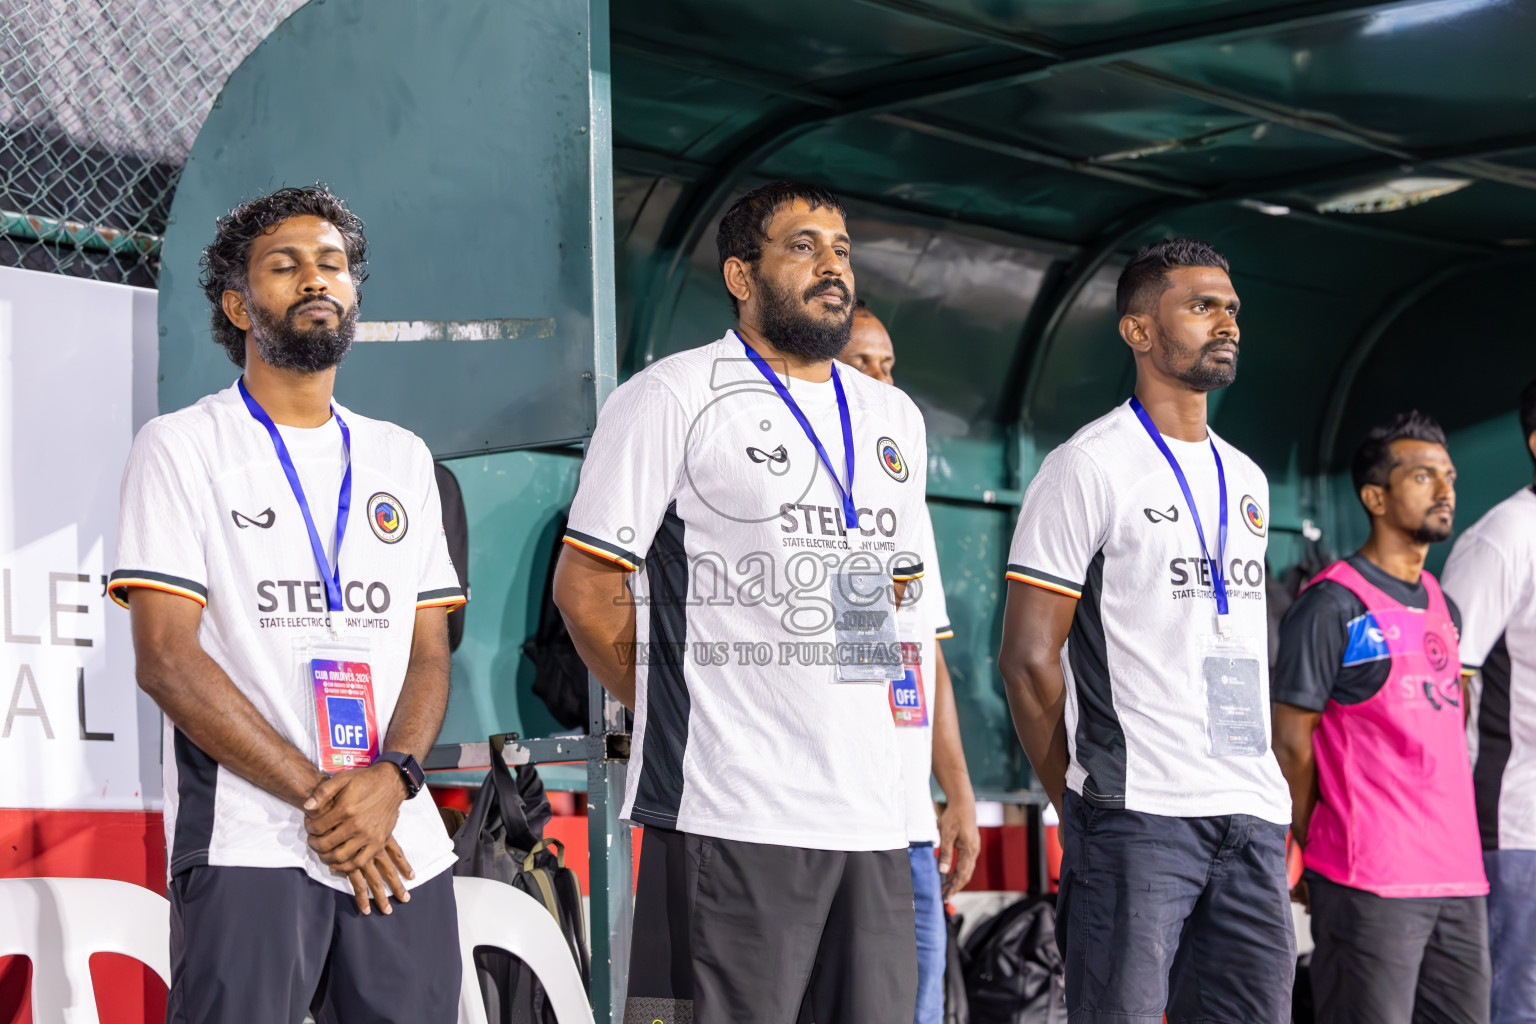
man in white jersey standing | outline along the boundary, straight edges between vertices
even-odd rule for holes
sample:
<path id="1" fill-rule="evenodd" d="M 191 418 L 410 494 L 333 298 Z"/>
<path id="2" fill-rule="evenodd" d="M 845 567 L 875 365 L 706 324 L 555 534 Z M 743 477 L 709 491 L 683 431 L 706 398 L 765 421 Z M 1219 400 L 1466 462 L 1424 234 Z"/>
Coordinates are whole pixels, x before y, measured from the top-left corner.
<path id="1" fill-rule="evenodd" d="M 457 1019 L 460 967 L 451 871 L 454 855 L 419 768 L 439 730 L 450 689 L 446 611 L 466 601 L 447 553 L 431 456 L 419 438 L 396 426 L 356 414 L 332 402 L 335 373 L 353 338 L 367 249 L 360 221 L 328 189 L 285 188 L 245 202 L 220 220 L 202 261 L 214 336 L 244 373 L 230 388 L 147 424 L 135 440 L 124 478 L 112 597 L 130 610 L 139 684 L 165 712 L 165 821 L 170 878 L 172 978 L 167 1020 L 178 1023 L 300 1022 L 308 1011 L 322 1024 L 404 1021 L 450 1024 Z"/>
<path id="2" fill-rule="evenodd" d="M 1456 600 L 1462 614 L 1460 650 L 1464 673 L 1473 673 L 1468 685 L 1474 758 L 1473 783 L 1489 892 L 1487 899 L 1492 977 L 1492 1024 L 1511 1024 L 1536 1020 L 1536 489 L 1523 486 L 1458 536 L 1442 574 L 1445 591 Z M 1526 452 L 1536 461 L 1536 380 L 1522 390 L 1519 403 L 1520 428 Z"/>
<path id="3" fill-rule="evenodd" d="M 834 364 L 854 317 L 852 249 L 840 200 L 818 186 L 778 181 L 748 192 L 724 215 L 716 238 L 722 275 L 738 324 L 718 341 L 658 361 L 615 390 L 602 409 L 588 450 L 555 578 L 554 594 L 578 651 L 599 681 L 636 713 L 623 818 L 646 827 L 636 897 L 625 1020 L 652 1024 L 790 1022 L 801 1012 L 820 1024 L 911 1024 L 915 999 L 914 921 L 899 749 L 888 700 L 889 682 L 903 674 L 893 611 L 906 582 L 919 577 L 927 444 L 921 414 L 903 393 Z"/>
<path id="4" fill-rule="evenodd" d="M 1000 662 L 1017 731 L 1039 780 L 1061 812 L 1063 855 L 1057 931 L 1065 962 L 1068 1009 L 1074 1022 L 1149 1020 L 1277 1024 L 1289 1020 L 1295 956 L 1284 855 L 1290 796 L 1270 748 L 1265 569 L 1269 488 L 1259 467 L 1207 428 L 1207 395 L 1235 380 L 1239 345 L 1238 300 L 1223 257 L 1203 242 L 1175 238 L 1143 249 L 1126 265 L 1116 288 L 1120 333 L 1135 355 L 1135 396 L 1049 453 L 1027 491 L 1010 553 L 1008 597 Z"/>
<path id="5" fill-rule="evenodd" d="M 903 756 L 909 847 L 917 931 L 918 977 L 916 1024 L 940 1024 L 944 1011 L 943 985 L 948 938 L 942 902 L 965 886 L 973 873 L 980 843 L 974 796 L 964 756 L 952 684 L 939 640 L 952 638 L 931 520 L 924 509 L 923 582 L 908 591 L 897 619 L 907 663 L 904 677 L 891 683 L 891 707 Z M 872 378 L 894 386 L 895 351 L 887 329 L 860 298 L 856 310 L 850 340 L 837 358 Z M 945 793 L 945 813 L 936 821 L 929 783 L 931 774 Z"/>

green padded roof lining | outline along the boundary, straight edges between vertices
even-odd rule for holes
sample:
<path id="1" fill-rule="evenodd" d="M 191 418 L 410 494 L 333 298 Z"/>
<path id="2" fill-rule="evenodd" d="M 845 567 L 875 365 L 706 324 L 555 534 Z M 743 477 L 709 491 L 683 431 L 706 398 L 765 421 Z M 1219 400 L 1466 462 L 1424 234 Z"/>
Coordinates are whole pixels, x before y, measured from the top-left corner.
<path id="1" fill-rule="evenodd" d="M 1511 387 L 1536 374 L 1536 353 L 1504 307 L 1531 271 L 1536 237 L 1535 5 L 1503 0 L 1385 3 L 1158 0 L 862 0 L 832 4 L 790 0 L 616 0 L 611 6 L 617 179 L 634 204 L 630 229 L 620 200 L 621 348 L 631 371 L 647 358 L 701 341 L 704 320 L 682 295 L 708 293 L 713 226 L 729 196 L 763 177 L 807 177 L 854 197 L 863 214 L 942 237 L 947 229 L 1012 243 L 1044 260 L 1014 308 L 979 310 L 923 303 L 885 270 L 867 277 L 877 309 L 904 317 L 908 386 L 977 437 L 1020 421 L 1048 444 L 1124 395 L 1127 361 L 1102 300 L 1068 284 L 1142 243 L 1172 232 L 1202 235 L 1227 253 L 1244 303 L 1244 373 L 1217 413 L 1217 426 L 1271 469 L 1334 470 L 1361 430 L 1390 409 L 1420 403 L 1452 423 L 1475 423 L 1507 411 Z M 1471 179 L 1471 186 L 1410 209 L 1378 214 L 1316 213 L 1331 195 L 1405 175 Z M 1478 368 L 1460 375 L 1434 371 L 1435 354 L 1478 353 Z M 991 319 L 983 333 L 948 322 Z"/>

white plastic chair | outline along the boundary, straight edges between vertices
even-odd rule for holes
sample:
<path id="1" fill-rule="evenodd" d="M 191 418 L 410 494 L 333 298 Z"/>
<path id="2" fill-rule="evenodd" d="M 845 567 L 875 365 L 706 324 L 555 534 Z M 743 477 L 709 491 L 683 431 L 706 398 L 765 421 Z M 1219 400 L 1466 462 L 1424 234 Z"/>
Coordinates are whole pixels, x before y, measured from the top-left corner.
<path id="1" fill-rule="evenodd" d="M 454 877 L 463 970 L 459 1015 L 459 1024 L 488 1024 L 472 953 L 478 946 L 502 949 L 523 961 L 538 977 L 560 1024 L 593 1024 L 594 1019 L 581 978 L 563 934 L 546 908 L 527 894 L 500 881 L 469 877 Z"/>
<path id="2" fill-rule="evenodd" d="M 142 887 L 122 881 L 82 878 L 0 879 L 0 955 L 24 955 L 31 961 L 32 1020 L 38 1024 L 100 1024 L 88 960 L 92 954 L 103 952 L 127 955 L 149 966 L 169 985 L 169 905 L 166 899 Z"/>

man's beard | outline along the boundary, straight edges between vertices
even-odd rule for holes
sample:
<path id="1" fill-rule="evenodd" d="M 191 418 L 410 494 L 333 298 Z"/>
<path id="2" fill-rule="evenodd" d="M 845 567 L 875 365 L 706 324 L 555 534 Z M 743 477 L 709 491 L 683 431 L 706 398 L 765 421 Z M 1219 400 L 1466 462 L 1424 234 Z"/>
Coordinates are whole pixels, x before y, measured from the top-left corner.
<path id="1" fill-rule="evenodd" d="M 1231 362 L 1224 364 L 1207 362 L 1208 355 L 1218 347 L 1231 345 L 1230 340 L 1220 339 L 1208 343 L 1201 347 L 1193 361 L 1185 369 L 1172 373 L 1176 378 L 1195 391 L 1209 392 L 1230 386 L 1235 380 L 1237 369 L 1236 351 Z M 1188 348 L 1162 334 L 1163 351 L 1170 364 L 1174 362 L 1173 357 L 1187 352 Z"/>
<path id="2" fill-rule="evenodd" d="M 357 304 L 346 310 L 333 298 L 325 297 L 318 300 L 312 296 L 294 303 L 282 317 L 276 316 L 252 301 L 247 302 L 252 332 L 260 358 L 269 366 L 306 372 L 317 372 L 338 366 L 353 344 L 358 316 Z M 318 301 L 328 302 L 335 307 L 339 322 L 336 328 L 315 327 L 305 330 L 297 327 L 296 314 L 299 309 Z"/>
<path id="3" fill-rule="evenodd" d="M 758 326 L 766 338 L 781 352 L 810 362 L 824 362 L 835 358 L 849 342 L 856 309 L 849 289 L 840 281 L 828 279 L 812 287 L 797 299 L 792 293 L 779 291 L 754 273 L 754 282 L 759 289 Z M 846 313 L 839 319 L 826 319 L 814 316 L 805 305 L 827 291 L 839 291 L 844 301 Z"/>
<path id="4" fill-rule="evenodd" d="M 1413 539 L 1418 543 L 1437 543 L 1447 540 L 1453 532 L 1453 522 L 1444 526 L 1438 524 L 1431 521 L 1430 517 L 1438 511 L 1438 507 L 1427 512 L 1423 523 L 1413 532 Z"/>

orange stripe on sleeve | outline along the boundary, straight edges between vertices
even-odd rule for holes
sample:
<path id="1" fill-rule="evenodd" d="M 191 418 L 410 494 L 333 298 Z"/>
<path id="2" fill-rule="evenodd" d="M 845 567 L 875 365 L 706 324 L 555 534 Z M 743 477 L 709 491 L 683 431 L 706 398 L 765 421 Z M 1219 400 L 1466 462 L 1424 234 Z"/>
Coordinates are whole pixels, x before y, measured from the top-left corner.
<path id="1" fill-rule="evenodd" d="M 638 567 L 629 561 L 611 553 L 581 542 L 565 535 L 561 540 L 565 543 L 594 556 L 624 567 L 631 571 L 636 571 Z"/>

